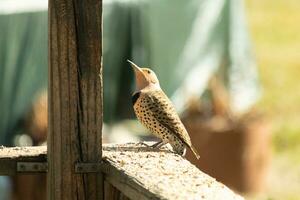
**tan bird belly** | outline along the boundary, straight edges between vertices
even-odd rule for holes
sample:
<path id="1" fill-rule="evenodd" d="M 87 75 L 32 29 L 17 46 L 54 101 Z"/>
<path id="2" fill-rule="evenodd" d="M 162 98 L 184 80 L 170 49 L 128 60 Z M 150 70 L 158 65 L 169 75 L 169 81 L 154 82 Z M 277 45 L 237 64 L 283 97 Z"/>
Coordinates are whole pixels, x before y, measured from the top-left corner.
<path id="1" fill-rule="evenodd" d="M 142 94 L 137 100 L 134 105 L 134 110 L 137 117 L 140 122 L 154 135 L 159 138 L 165 143 L 170 143 L 176 152 L 180 149 L 182 152 L 185 147 L 185 146 L 182 141 L 181 141 L 168 129 L 161 124 L 160 123 L 154 116 L 149 107 L 156 106 L 149 103 L 144 100 Z"/>

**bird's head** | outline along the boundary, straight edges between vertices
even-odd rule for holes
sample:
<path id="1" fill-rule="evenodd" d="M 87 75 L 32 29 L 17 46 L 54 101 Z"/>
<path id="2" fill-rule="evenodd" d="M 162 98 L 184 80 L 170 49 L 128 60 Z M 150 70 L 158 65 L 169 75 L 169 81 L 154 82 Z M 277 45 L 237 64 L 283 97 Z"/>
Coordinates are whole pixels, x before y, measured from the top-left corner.
<path id="1" fill-rule="evenodd" d="M 156 75 L 151 69 L 145 68 L 141 68 L 139 67 L 134 63 L 129 60 L 127 60 L 131 65 L 133 68 L 135 73 L 136 83 L 136 90 L 139 91 L 146 88 L 153 89 L 160 89 L 159 81 Z"/>

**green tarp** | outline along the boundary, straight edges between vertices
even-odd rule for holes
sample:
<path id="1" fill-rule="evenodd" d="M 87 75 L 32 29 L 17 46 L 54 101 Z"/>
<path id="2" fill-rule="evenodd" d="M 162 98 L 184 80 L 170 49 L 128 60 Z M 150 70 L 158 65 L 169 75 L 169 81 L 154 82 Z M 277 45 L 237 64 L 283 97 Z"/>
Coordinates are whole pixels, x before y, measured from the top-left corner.
<path id="1" fill-rule="evenodd" d="M 0 144 L 11 145 L 12 137 L 14 134 L 16 126 L 22 115 L 27 111 L 37 92 L 47 86 L 47 22 L 47 12 L 36 12 L 34 13 L 21 13 L 5 15 L 0 15 L 0 98 Z"/>
<path id="2" fill-rule="evenodd" d="M 218 71 L 222 71 L 222 76 L 231 94 L 232 108 L 237 112 L 245 111 L 255 102 L 259 94 L 259 90 L 255 63 L 253 58 L 244 15 L 243 0 L 191 0 L 187 1 L 177 0 L 104 0 L 104 50 L 104 112 L 105 121 L 110 122 L 132 116 L 132 112 L 130 95 L 133 89 L 133 73 L 126 60 L 130 59 L 142 66 L 150 66 L 158 75 L 162 87 L 173 100 L 178 110 L 183 110 L 188 98 L 192 96 L 201 96 L 211 76 Z M 13 129 L 21 115 L 25 112 L 35 93 L 47 84 L 47 10 L 22 13 L 16 13 L 2 14 L 0 9 L 0 95 L 0 109 L 1 113 L 0 128 L 0 144 L 13 133 Z M 44 2 L 47 6 L 47 0 L 35 0 L 40 3 Z M 0 8 L 4 8 L 0 0 Z"/>

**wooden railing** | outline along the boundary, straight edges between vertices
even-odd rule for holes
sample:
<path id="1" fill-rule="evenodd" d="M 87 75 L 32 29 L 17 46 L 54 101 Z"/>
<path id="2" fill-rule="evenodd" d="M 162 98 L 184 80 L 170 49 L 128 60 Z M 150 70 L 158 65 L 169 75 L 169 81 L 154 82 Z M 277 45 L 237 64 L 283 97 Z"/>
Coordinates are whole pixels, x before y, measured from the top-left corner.
<path id="1" fill-rule="evenodd" d="M 97 173 L 104 173 L 104 199 L 124 199 L 128 198 L 137 200 L 142 199 L 244 199 L 233 192 L 225 186 L 199 170 L 187 160 L 173 153 L 167 148 L 157 151 L 140 144 L 130 143 L 126 144 L 112 144 L 104 145 L 103 150 L 103 161 L 97 164 L 91 163 L 87 163 L 79 165 L 75 163 L 74 168 L 70 170 L 75 174 L 80 173 L 88 173 L 92 176 L 97 176 Z M 47 148 L 43 147 L 25 147 L 3 148 L 0 151 L 0 175 L 30 174 L 47 172 Z"/>

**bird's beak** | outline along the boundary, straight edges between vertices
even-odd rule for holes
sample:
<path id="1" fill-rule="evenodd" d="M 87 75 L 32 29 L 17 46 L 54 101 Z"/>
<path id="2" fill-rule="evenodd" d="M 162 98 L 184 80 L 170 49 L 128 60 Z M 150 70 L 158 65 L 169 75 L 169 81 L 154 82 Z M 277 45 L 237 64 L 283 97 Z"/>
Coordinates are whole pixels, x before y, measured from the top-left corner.
<path id="1" fill-rule="evenodd" d="M 141 74 L 139 73 L 143 74 L 143 72 L 141 68 L 136 65 L 136 64 L 129 60 L 126 61 L 129 62 L 132 67 L 134 70 L 136 74 Z"/>
<path id="2" fill-rule="evenodd" d="M 127 60 L 133 68 L 135 72 L 136 84 L 136 89 L 139 90 L 143 89 L 145 87 L 149 84 L 149 82 L 142 69 L 136 65 L 136 64 L 129 60 Z"/>

